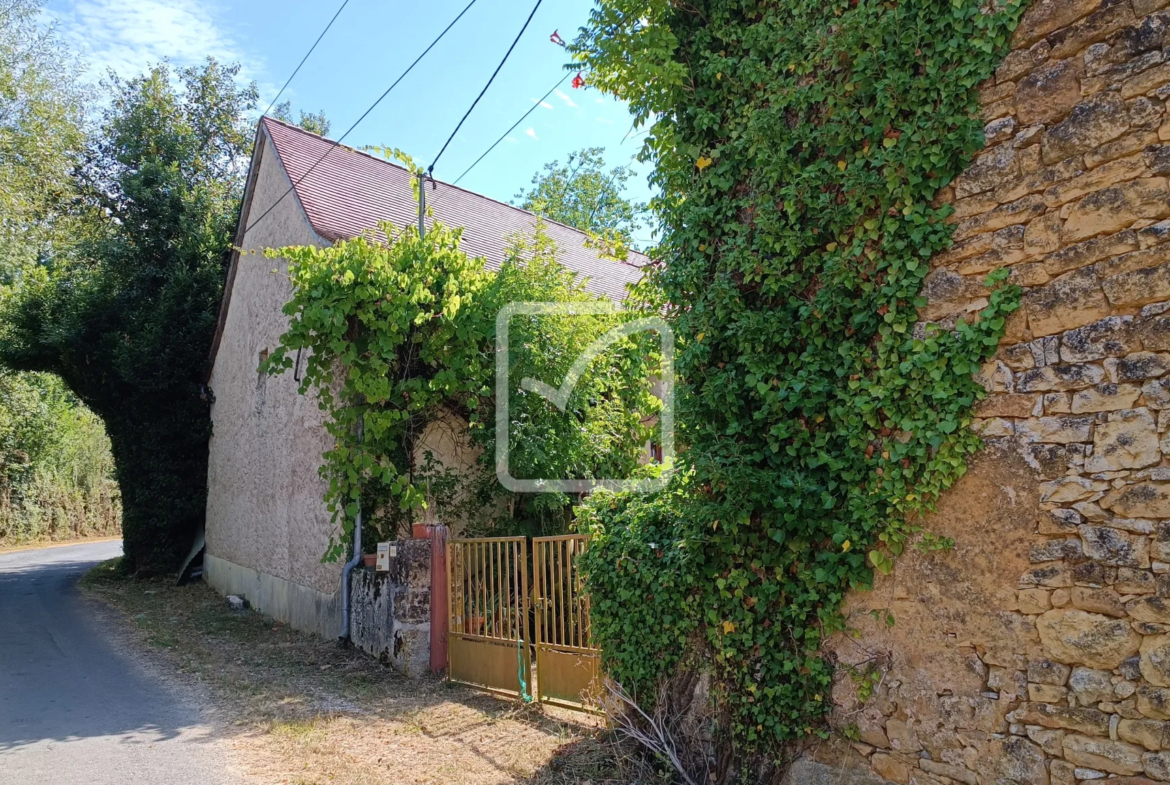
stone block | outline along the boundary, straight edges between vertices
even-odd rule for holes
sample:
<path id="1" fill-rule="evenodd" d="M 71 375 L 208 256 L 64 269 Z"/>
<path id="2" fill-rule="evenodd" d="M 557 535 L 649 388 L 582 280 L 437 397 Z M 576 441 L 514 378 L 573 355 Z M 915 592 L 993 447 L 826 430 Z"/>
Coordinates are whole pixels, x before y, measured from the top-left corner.
<path id="1" fill-rule="evenodd" d="M 1120 2 L 1105 3 L 1097 10 L 1069 26 L 1056 31 L 1049 36 L 1048 40 L 1052 47 L 1051 56 L 1054 58 L 1067 57 L 1074 55 L 1092 44 L 1103 41 L 1113 33 L 1135 22 L 1134 14 L 1128 3 Z"/>
<path id="2" fill-rule="evenodd" d="M 1091 440 L 1094 420 L 1091 416 L 1070 416 L 1042 417 L 1020 421 L 1016 428 L 1017 435 L 1028 441 L 1064 444 L 1078 442 L 1086 442 Z"/>
<path id="3" fill-rule="evenodd" d="M 1079 535 L 1077 527 L 1085 520 L 1082 514 L 1073 509 L 1061 508 L 1041 513 L 1038 525 L 1038 531 L 1042 534 L 1054 535 L 1069 534 Z"/>
<path id="4" fill-rule="evenodd" d="M 1001 184 L 1019 177 L 1019 166 L 1016 156 L 1016 150 L 1011 144 L 1001 144 L 980 154 L 954 182 L 956 198 L 963 198 L 990 190 Z"/>
<path id="5" fill-rule="evenodd" d="M 1046 503 L 1061 504 L 1076 502 L 1086 499 L 1108 488 L 1108 484 L 1102 481 L 1096 481 L 1080 476 L 1065 476 L 1040 484 L 1041 501 Z"/>
<path id="6" fill-rule="evenodd" d="M 1066 363 L 1080 363 L 1124 355 L 1137 350 L 1140 346 L 1134 334 L 1134 318 L 1130 316 L 1110 316 L 1091 324 L 1065 332 L 1061 335 L 1060 348 L 1061 360 Z"/>
<path id="7" fill-rule="evenodd" d="M 1116 617 L 1123 617 L 1127 614 L 1118 594 L 1111 589 L 1074 586 L 1071 590 L 1071 602 L 1074 607 L 1084 611 Z"/>
<path id="8" fill-rule="evenodd" d="M 1129 129 L 1129 120 L 1124 100 L 1115 93 L 1102 93 L 1090 97 L 1077 104 L 1065 119 L 1047 130 L 1043 143 L 1043 163 L 1051 164 L 1073 156 L 1081 155 L 1123 135 Z"/>
<path id="9" fill-rule="evenodd" d="M 1109 492 L 1100 501 L 1101 506 L 1118 516 L 1128 518 L 1170 518 L 1170 484 L 1149 482 L 1144 482 L 1131 485 Z"/>
<path id="10" fill-rule="evenodd" d="M 1145 537 L 1123 533 L 1117 530 L 1107 527 L 1084 524 L 1079 527 L 1085 556 L 1103 565 L 1142 568 L 1149 568 L 1149 540 Z"/>
<path id="11" fill-rule="evenodd" d="M 1103 259 L 1138 250 L 1140 246 L 1139 237 L 1135 230 L 1127 229 L 1117 233 L 1084 241 L 1064 248 L 1051 254 L 1044 260 L 1047 272 L 1054 276 L 1095 263 Z"/>
<path id="12" fill-rule="evenodd" d="M 1019 581 L 1022 586 L 1036 586 L 1050 588 L 1064 588 L 1071 587 L 1074 582 L 1074 577 L 1072 567 L 1066 563 L 1056 562 L 1032 568 L 1022 574 Z"/>
<path id="13" fill-rule="evenodd" d="M 1170 315 L 1160 315 L 1143 321 L 1137 325 L 1136 332 L 1145 349 L 1149 351 L 1170 351 Z"/>
<path id="14" fill-rule="evenodd" d="M 1115 411 L 1131 408 L 1138 400 L 1143 390 L 1135 385 L 1127 384 L 1104 383 L 1087 389 L 1075 391 L 1072 395 L 1071 412 L 1075 414 Z"/>
<path id="15" fill-rule="evenodd" d="M 1070 364 L 1068 365 L 1050 365 L 1025 371 L 1019 375 L 1016 386 L 1018 392 L 1027 393 L 1073 391 L 1092 387 L 1102 382 L 1106 378 L 1103 366 L 1092 364 Z"/>
<path id="16" fill-rule="evenodd" d="M 1167 179 L 1162 177 L 1139 179 L 1093 192 L 1074 203 L 1062 228 L 1062 240 L 1068 244 L 1098 235 L 1110 233 L 1123 229 L 1140 219 L 1160 219 L 1170 215 L 1170 195 L 1167 191 Z"/>
<path id="17" fill-rule="evenodd" d="M 1059 686 L 1065 685 L 1070 675 L 1071 670 L 1069 666 L 1045 659 L 1029 661 L 1026 674 L 1028 682 Z"/>
<path id="18" fill-rule="evenodd" d="M 1106 362 L 1107 369 L 1112 362 L 1117 382 L 1140 382 L 1145 380 L 1162 376 L 1170 372 L 1170 354 L 1147 352 L 1135 352 L 1116 360 Z"/>
<path id="19" fill-rule="evenodd" d="M 1161 782 L 1165 782 L 1170 781 L 1170 753 L 1164 752 L 1148 753 L 1144 758 L 1144 773 L 1150 777 Z"/>
<path id="20" fill-rule="evenodd" d="M 1126 611 L 1132 619 L 1140 622 L 1158 624 L 1170 624 L 1170 603 L 1167 603 L 1166 599 L 1158 596 L 1144 596 L 1126 603 Z"/>
<path id="21" fill-rule="evenodd" d="M 1029 5 L 1016 30 L 1012 40 L 1012 49 L 1018 49 L 1029 46 L 1059 29 L 1067 27 L 1081 18 L 1099 9 L 1101 5 L 1101 0 L 1040 0 Z"/>
<path id="22" fill-rule="evenodd" d="M 1114 588 L 1119 592 L 1127 595 L 1152 594 L 1155 590 L 1155 579 L 1152 573 L 1131 568 L 1119 568 L 1117 579 Z"/>
<path id="23" fill-rule="evenodd" d="M 1093 270 L 1089 268 L 1081 268 L 1057 277 L 1047 284 L 1028 291 L 1025 297 L 1025 303 L 1032 332 L 1036 336 L 1052 335 L 1089 324 L 1109 315 L 1110 309 L 1103 290 Z"/>
<path id="24" fill-rule="evenodd" d="M 1164 720 L 1170 720 L 1170 690 L 1155 686 L 1142 684 L 1138 686 L 1136 697 L 1136 707 L 1140 714 L 1151 719 Z"/>
<path id="25" fill-rule="evenodd" d="M 1018 418 L 1029 417 L 1032 413 L 1036 400 L 1035 396 L 1024 394 L 1002 394 L 990 396 L 975 405 L 975 415 L 981 417 L 1007 417 Z"/>
<path id="26" fill-rule="evenodd" d="M 1147 94 L 1165 85 L 1170 82 L 1170 63 L 1163 63 L 1143 70 L 1139 73 L 1124 80 L 1120 86 L 1120 94 L 1123 98 L 1128 99 Z"/>
<path id="27" fill-rule="evenodd" d="M 882 753 L 875 753 L 871 759 L 871 764 L 875 773 L 887 780 L 900 784 L 909 782 L 909 767 L 902 761 L 895 757 Z"/>
<path id="28" fill-rule="evenodd" d="M 1047 187 L 1043 195 L 1045 203 L 1049 208 L 1057 208 L 1107 187 L 1134 180 L 1149 174 L 1144 156 L 1132 155 L 1112 161 L 1086 171 L 1082 164 L 1080 171 L 1070 172 L 1070 178 Z M 1080 162 L 1081 158 L 1071 159 Z"/>
<path id="29" fill-rule="evenodd" d="M 1072 669 L 1068 683 L 1068 688 L 1076 697 L 1078 703 L 1083 706 L 1092 705 L 1109 700 L 1113 697 L 1112 672 L 1081 667 L 1077 667 Z"/>
<path id="30" fill-rule="evenodd" d="M 1170 635 L 1163 634 L 1145 637 L 1142 642 L 1140 653 L 1140 666 L 1141 672 L 1146 681 L 1159 687 L 1170 687 Z"/>
<path id="31" fill-rule="evenodd" d="M 1037 783 L 1041 785 L 1048 782 L 1048 774 L 1045 763 L 1045 755 L 1039 746 L 1025 738 L 1016 736 L 999 739 L 991 739 L 976 761 L 980 776 L 979 782 L 1004 782 Z"/>
<path id="32" fill-rule="evenodd" d="M 1093 473 L 1142 468 L 1156 464 L 1161 460 L 1156 423 L 1148 409 L 1139 408 L 1107 413 L 1105 422 L 1097 424 L 1093 434 L 1093 453 L 1086 458 L 1085 471 Z"/>
<path id="33" fill-rule="evenodd" d="M 1029 684 L 1027 691 L 1028 700 L 1036 702 L 1047 703 L 1062 703 L 1066 701 L 1068 692 L 1067 688 L 1059 686 L 1036 684 Z"/>
<path id="34" fill-rule="evenodd" d="M 1031 194 L 1015 201 L 1002 205 L 963 221 L 956 227 L 953 236 L 956 241 L 962 241 L 980 233 L 995 231 L 1008 226 L 1025 224 L 1045 212 L 1046 208 L 1042 197 L 1037 194 Z"/>
<path id="35" fill-rule="evenodd" d="M 1163 722 L 1152 720 L 1142 720 L 1122 719 L 1118 724 L 1117 732 L 1120 739 L 1127 742 L 1141 746 L 1150 751 L 1156 751 L 1162 748 L 1166 726 Z"/>
<path id="36" fill-rule="evenodd" d="M 1082 664 L 1092 668 L 1107 669 L 1115 668 L 1125 659 L 1138 651 L 1140 644 L 1140 637 L 1125 621 L 1076 609 L 1065 608 L 1049 611 L 1039 617 L 1036 626 L 1042 643 L 1049 657 L 1055 661 L 1067 664 Z M 1046 722 L 1037 722 L 1050 727 Z"/>
<path id="37" fill-rule="evenodd" d="M 1047 590 L 1041 589 L 1021 589 L 1017 595 L 1017 602 L 1021 613 L 1028 614 L 1039 614 L 1051 609 L 1050 594 Z"/>
<path id="38" fill-rule="evenodd" d="M 1068 559 L 1078 559 L 1082 554 L 1080 539 L 1049 539 L 1042 542 L 1033 544 L 1030 550 L 1029 559 L 1032 563 L 1040 563 Z"/>
<path id="39" fill-rule="evenodd" d="M 1095 708 L 1074 708 L 1050 704 L 1029 702 L 1007 715 L 1012 721 L 1074 731 L 1090 735 L 1104 736 L 1108 734 L 1109 716 Z"/>
<path id="40" fill-rule="evenodd" d="M 1090 737 L 1077 734 L 1069 734 L 1063 739 L 1064 757 L 1070 763 L 1116 774 L 1129 775 L 1141 773 L 1143 769 L 1143 758 L 1144 750 L 1126 742 Z"/>

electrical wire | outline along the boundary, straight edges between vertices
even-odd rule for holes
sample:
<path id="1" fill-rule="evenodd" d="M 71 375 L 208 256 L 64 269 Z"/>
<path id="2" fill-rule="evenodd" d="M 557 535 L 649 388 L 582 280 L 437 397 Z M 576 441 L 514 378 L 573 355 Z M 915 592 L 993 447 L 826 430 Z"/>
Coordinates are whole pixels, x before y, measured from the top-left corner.
<path id="1" fill-rule="evenodd" d="M 478 0 L 471 0 L 467 5 L 443 30 L 411 64 L 365 111 L 304 174 L 299 177 L 262 215 L 245 228 L 245 233 L 252 229 L 269 214 L 334 150 L 341 145 L 344 140 L 418 64 L 443 38 Z"/>
<path id="2" fill-rule="evenodd" d="M 537 0 L 527 19 L 509 48 L 480 93 L 473 102 L 439 152 L 428 167 L 427 171 L 428 175 L 432 175 L 435 166 L 463 124 L 487 91 L 518 43 L 541 4 L 543 0 Z"/>
<path id="3" fill-rule="evenodd" d="M 340 6 L 298 65 L 279 91 L 263 114 L 267 115 L 276 104 L 280 97 L 328 31 L 334 22 L 347 5 L 350 0 L 343 0 Z"/>
<path id="4" fill-rule="evenodd" d="M 470 166 L 452 183 L 456 185 L 489 154 L 538 107 L 573 74 L 567 73 L 506 131 Z"/>

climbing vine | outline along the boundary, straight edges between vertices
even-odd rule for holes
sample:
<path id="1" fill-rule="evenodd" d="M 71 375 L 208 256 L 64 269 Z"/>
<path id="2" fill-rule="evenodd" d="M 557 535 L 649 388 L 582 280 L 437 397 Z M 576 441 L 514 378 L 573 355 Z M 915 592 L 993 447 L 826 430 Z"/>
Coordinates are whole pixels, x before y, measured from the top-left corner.
<path id="1" fill-rule="evenodd" d="M 300 392 L 314 394 L 328 415 L 326 425 L 336 444 L 323 455 L 322 475 L 329 483 L 326 501 L 338 527 L 326 559 L 340 558 L 351 535 L 360 505 L 367 517 L 381 514 L 397 526 L 431 503 L 445 502 L 440 519 L 474 531 L 546 533 L 545 529 L 564 530 L 573 498 L 552 492 L 521 497 L 504 491 L 495 478 L 495 335 L 497 314 L 505 304 L 521 301 L 560 302 L 598 300 L 555 261 L 556 247 L 540 228 L 531 239 L 516 238 L 509 260 L 496 273 L 460 249 L 461 231 L 436 223 L 423 239 L 412 226 L 404 230 L 385 223 L 379 231 L 328 246 L 270 249 L 268 256 L 287 260 L 294 295 L 284 309 L 291 322 L 279 345 L 263 363 L 266 373 L 284 373 L 304 354 Z M 635 313 L 615 313 L 583 318 L 527 316 L 511 325 L 510 467 L 513 476 L 524 479 L 626 476 L 635 471 L 648 433 L 642 422 L 660 408 L 649 387 L 656 357 L 652 343 L 637 335 L 619 342 L 578 381 L 563 412 L 547 400 L 519 387 L 525 376 L 559 383 L 576 357 L 599 335 Z M 429 425 L 469 429 L 469 454 L 449 466 L 426 449 Z"/>
<path id="2" fill-rule="evenodd" d="M 1020 295 L 1002 270 L 989 277 L 986 308 L 963 321 L 919 325 L 920 292 L 932 256 L 952 243 L 944 190 L 983 144 L 976 87 L 993 72 L 1023 8 L 1021 0 L 997 4 L 968 0 L 708 0 L 689 4 L 660 0 L 602 0 L 572 48 L 589 84 L 629 101 L 638 121 L 654 122 L 642 155 L 654 163 L 664 240 L 649 278 L 680 339 L 677 363 L 685 470 L 667 495 L 650 500 L 598 494 L 580 512 L 594 543 L 584 562 L 593 599 L 594 631 L 614 676 L 644 695 L 680 661 L 679 643 L 697 629 L 728 733 L 740 750 L 765 751 L 817 728 L 827 706 L 833 671 L 818 649 L 827 635 L 842 628 L 839 608 L 848 590 L 866 587 L 912 542 L 923 542 L 920 517 L 959 476 L 981 440 L 969 430 L 972 405 L 984 392 L 971 375 L 994 350 Z"/>

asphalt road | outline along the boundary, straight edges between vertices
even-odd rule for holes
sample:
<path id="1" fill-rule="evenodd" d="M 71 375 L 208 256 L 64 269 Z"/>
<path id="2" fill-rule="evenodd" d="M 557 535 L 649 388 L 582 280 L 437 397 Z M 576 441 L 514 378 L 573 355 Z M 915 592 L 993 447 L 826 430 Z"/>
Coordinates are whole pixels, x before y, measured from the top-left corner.
<path id="1" fill-rule="evenodd" d="M 109 628 L 110 613 L 80 595 L 75 583 L 94 564 L 121 554 L 120 542 L 105 542 L 0 554 L 0 785 L 237 785 L 238 781 L 227 773 L 222 747 L 193 699 L 173 686 L 118 645 Z"/>

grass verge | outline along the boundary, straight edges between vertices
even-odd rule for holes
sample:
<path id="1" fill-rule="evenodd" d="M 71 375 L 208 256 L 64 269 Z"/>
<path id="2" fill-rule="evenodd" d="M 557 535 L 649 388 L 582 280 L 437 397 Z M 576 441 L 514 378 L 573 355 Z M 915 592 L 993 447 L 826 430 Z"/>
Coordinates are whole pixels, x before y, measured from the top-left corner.
<path id="1" fill-rule="evenodd" d="M 96 567 L 81 580 L 81 590 L 123 612 L 135 639 L 183 679 L 196 679 L 205 687 L 240 772 L 261 782 L 291 785 L 433 783 L 479 785 L 522 782 L 537 785 L 648 782 L 638 762 L 626 754 L 596 718 L 557 709 L 523 706 L 433 679 L 407 680 L 360 652 L 291 629 L 251 611 L 232 612 L 220 596 L 201 582 L 180 588 L 168 580 L 134 580 L 120 575 L 116 559 Z"/>

